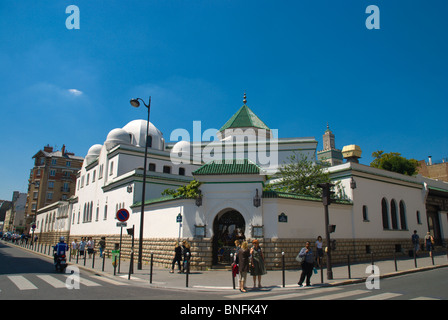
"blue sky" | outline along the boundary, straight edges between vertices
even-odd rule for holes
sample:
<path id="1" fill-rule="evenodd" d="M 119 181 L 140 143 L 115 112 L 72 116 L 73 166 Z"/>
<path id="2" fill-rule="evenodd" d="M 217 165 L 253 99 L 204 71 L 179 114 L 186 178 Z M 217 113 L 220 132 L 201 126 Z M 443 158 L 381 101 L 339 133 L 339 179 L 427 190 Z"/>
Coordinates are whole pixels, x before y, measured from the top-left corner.
<path id="1" fill-rule="evenodd" d="M 448 112 L 448 18 L 448 2 L 444 0 L 423 1 L 369 0 L 313 1 L 291 0 L 190 0 L 124 1 L 50 0 L 30 1 L 0 0 L 0 99 L 1 125 L 0 199 L 10 200 L 15 189 L 25 193 L 33 154 L 48 144 L 60 149 L 65 143 L 67 150 L 84 157 L 91 145 L 104 142 L 109 131 L 136 119 L 146 119 L 146 108 L 133 109 L 128 102 L 131 97 L 152 98 L 151 121 L 163 132 L 167 141 L 174 128 L 192 129 L 193 121 L 202 121 L 202 129 L 219 128 L 242 106 L 243 91 L 247 92 L 247 104 L 271 129 L 278 129 L 279 137 L 316 137 L 320 151 L 327 121 L 335 135 L 337 148 L 350 144 L 360 145 L 363 151 L 361 163 L 370 164 L 372 151 L 398 152 L 407 158 L 425 159 L 430 155 L 436 160 L 448 157 L 446 123 Z M 364 24 L 368 16 L 365 11 L 370 4 L 380 8 L 380 30 L 368 30 Z M 73 4 L 80 9 L 80 30 L 66 29 L 66 7 Z"/>

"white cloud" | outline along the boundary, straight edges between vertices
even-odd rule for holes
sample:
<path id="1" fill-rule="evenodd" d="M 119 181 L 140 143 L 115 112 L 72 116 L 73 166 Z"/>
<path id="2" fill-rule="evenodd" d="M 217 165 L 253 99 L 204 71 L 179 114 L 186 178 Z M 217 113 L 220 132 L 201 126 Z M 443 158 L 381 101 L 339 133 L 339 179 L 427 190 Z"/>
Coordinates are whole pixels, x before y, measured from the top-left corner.
<path id="1" fill-rule="evenodd" d="M 79 90 L 75 89 L 69 89 L 69 91 L 68 89 L 69 93 L 75 96 L 78 96 L 83 94 L 83 92 Z"/>

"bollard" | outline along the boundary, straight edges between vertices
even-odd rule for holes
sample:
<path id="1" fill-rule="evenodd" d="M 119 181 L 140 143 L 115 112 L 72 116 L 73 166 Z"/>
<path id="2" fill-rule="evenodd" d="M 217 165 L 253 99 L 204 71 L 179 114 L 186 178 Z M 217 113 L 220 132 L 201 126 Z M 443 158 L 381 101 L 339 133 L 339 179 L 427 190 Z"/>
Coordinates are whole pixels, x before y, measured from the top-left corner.
<path id="1" fill-rule="evenodd" d="M 150 284 L 152 284 L 153 272 L 153 253 L 151 253 L 150 264 Z"/>
<path id="2" fill-rule="evenodd" d="M 113 260 L 114 274 L 115 277 L 116 273 L 116 268 L 117 264 L 116 259 L 117 261 L 116 256 L 113 256 Z"/>
<path id="3" fill-rule="evenodd" d="M 415 268 L 417 268 L 417 263 L 416 254 L 416 250 L 414 249 L 413 255 Z"/>
<path id="4" fill-rule="evenodd" d="M 95 259 L 95 249 L 93 252 L 92 265 L 92 269 L 94 269 Z"/>
<path id="5" fill-rule="evenodd" d="M 286 253 L 282 252 L 282 286 L 285 287 L 285 254 Z"/>
<path id="6" fill-rule="evenodd" d="M 86 264 L 86 262 L 87 250 L 84 250 L 84 267 Z"/>
<path id="7" fill-rule="evenodd" d="M 350 255 L 347 255 L 348 271 L 348 278 L 351 279 L 351 270 L 350 259 Z"/>
<path id="8" fill-rule="evenodd" d="M 398 271 L 397 262 L 396 256 L 396 252 L 394 252 L 394 257 L 395 271 L 397 272 Z"/>
<path id="9" fill-rule="evenodd" d="M 236 289 L 235 282 L 235 278 L 233 269 L 234 263 L 232 263 L 231 275 L 232 279 L 233 288 L 234 290 Z M 230 253 L 230 259 L 232 262 L 233 253 Z"/>
<path id="10" fill-rule="evenodd" d="M 102 270 L 104 273 L 105 261 L 105 257 L 106 255 L 104 251 L 102 257 L 103 258 L 102 265 Z"/>
<path id="11" fill-rule="evenodd" d="M 189 258 L 190 254 L 188 251 L 186 254 L 186 287 L 188 287 L 189 281 L 189 263 L 190 259 Z"/>
<path id="12" fill-rule="evenodd" d="M 432 261 L 432 265 L 434 266 L 435 265 L 434 258 L 434 254 L 431 250 L 430 253 Z"/>
<path id="13" fill-rule="evenodd" d="M 375 270 L 374 265 L 374 254 L 375 253 L 371 252 L 371 257 L 372 271 L 372 275 L 374 272 L 374 268 Z"/>
<path id="14" fill-rule="evenodd" d="M 78 264 L 79 258 L 79 248 L 77 251 L 76 263 Z"/>

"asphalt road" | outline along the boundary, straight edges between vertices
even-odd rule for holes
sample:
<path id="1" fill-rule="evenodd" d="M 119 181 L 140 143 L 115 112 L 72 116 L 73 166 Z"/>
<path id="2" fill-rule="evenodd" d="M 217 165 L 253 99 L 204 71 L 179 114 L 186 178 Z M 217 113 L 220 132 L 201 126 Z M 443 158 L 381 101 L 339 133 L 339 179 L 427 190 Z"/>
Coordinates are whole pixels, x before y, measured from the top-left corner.
<path id="1" fill-rule="evenodd" d="M 254 316 L 261 319 L 273 319 L 277 313 L 294 311 L 299 305 L 311 300 L 448 300 L 448 268 L 444 268 L 381 279 L 378 288 L 368 289 L 365 283 L 328 287 L 295 288 L 287 291 L 251 291 L 242 294 L 237 290 L 209 291 L 181 290 L 154 288 L 118 277 L 108 277 L 84 270 L 77 270 L 78 274 L 62 274 L 54 271 L 52 260 L 14 246 L 6 245 L 0 242 L 0 303 L 3 307 L 6 300 L 18 300 L 30 302 L 44 300 L 66 300 L 69 307 L 74 300 L 74 306 L 78 306 L 78 299 L 83 306 L 94 303 L 94 308 L 82 309 L 81 315 L 89 310 L 88 315 L 101 314 L 104 318 L 105 312 L 113 318 L 133 311 L 129 300 L 142 301 L 138 306 L 151 313 L 162 309 L 167 316 L 183 316 L 191 318 L 229 318 L 245 316 Z M 320 314 L 331 311 L 333 308 L 319 308 Z M 430 310 L 437 310 L 441 304 L 433 304 Z M 40 310 L 42 304 L 37 304 L 32 310 Z M 102 300 L 120 301 L 103 304 Z M 314 305 L 311 310 L 317 310 Z"/>

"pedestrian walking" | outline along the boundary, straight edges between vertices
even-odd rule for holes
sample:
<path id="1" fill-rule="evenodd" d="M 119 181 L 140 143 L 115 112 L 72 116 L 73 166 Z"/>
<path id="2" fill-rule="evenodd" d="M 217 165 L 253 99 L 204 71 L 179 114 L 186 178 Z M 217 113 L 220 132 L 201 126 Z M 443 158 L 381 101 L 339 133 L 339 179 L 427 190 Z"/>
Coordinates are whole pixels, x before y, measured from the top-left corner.
<path id="1" fill-rule="evenodd" d="M 71 244 L 71 254 L 73 258 L 75 258 L 77 254 L 78 248 L 78 246 L 77 239 L 74 239 Z"/>
<path id="2" fill-rule="evenodd" d="M 81 237 L 81 240 L 78 247 L 79 251 L 79 256 L 84 256 L 86 244 L 85 238 L 83 237 Z"/>
<path id="3" fill-rule="evenodd" d="M 238 264 L 239 276 L 240 292 L 246 292 L 246 286 L 247 274 L 249 271 L 249 265 L 250 251 L 248 247 L 248 243 L 244 240 L 238 251 L 237 256 Z"/>
<path id="4" fill-rule="evenodd" d="M 91 236 L 90 238 L 89 236 L 87 243 L 87 248 L 89 256 L 89 258 L 91 258 L 93 253 L 94 253 L 94 249 L 95 245 L 94 246 L 94 241 Z"/>
<path id="5" fill-rule="evenodd" d="M 189 245 L 188 241 L 184 240 L 182 243 L 182 247 L 183 265 L 183 271 L 181 272 L 189 272 L 189 263 L 191 256 L 190 243 Z"/>
<path id="6" fill-rule="evenodd" d="M 106 239 L 103 235 L 100 240 L 98 244 L 99 245 L 100 257 L 101 258 L 103 257 L 103 253 L 106 247 L 106 243 L 105 239 Z"/>
<path id="7" fill-rule="evenodd" d="M 412 235 L 411 239 L 413 246 L 414 250 L 414 254 L 416 257 L 419 250 L 419 237 L 417 233 L 417 230 L 414 230 L 414 234 Z"/>
<path id="8" fill-rule="evenodd" d="M 427 232 L 427 233 L 425 237 L 425 241 L 426 251 L 430 251 L 429 252 L 430 257 L 432 257 L 433 246 L 434 240 L 430 233 L 431 232 Z"/>
<path id="9" fill-rule="evenodd" d="M 261 248 L 257 239 L 256 239 L 252 241 L 253 246 L 250 250 L 251 260 L 251 264 L 250 273 L 253 277 L 254 286 L 252 287 L 256 288 L 256 279 L 258 279 L 258 288 L 262 288 L 261 281 L 261 276 L 267 273 L 266 271 L 264 257 L 263 252 Z"/>
<path id="10" fill-rule="evenodd" d="M 303 285 L 303 283 L 306 279 L 306 286 L 311 286 L 311 282 L 310 281 L 312 274 L 314 266 L 314 255 L 312 250 L 310 246 L 310 242 L 308 241 L 307 241 L 304 248 L 302 248 L 298 255 L 300 257 L 299 258 L 303 259 L 301 263 L 302 271 L 298 284 L 301 288 Z"/>
<path id="11" fill-rule="evenodd" d="M 320 267 L 321 265 L 322 259 L 324 254 L 323 251 L 323 244 L 322 237 L 320 236 L 318 236 L 316 242 L 315 241 L 316 249 L 316 261 L 318 266 Z"/>
<path id="12" fill-rule="evenodd" d="M 176 241 L 175 244 L 174 252 L 174 256 L 172 261 L 172 265 L 170 273 L 174 273 L 174 267 L 177 262 L 178 265 L 178 273 L 181 273 L 182 271 L 181 262 L 182 264 L 182 247 L 180 246 L 178 241 Z"/>

